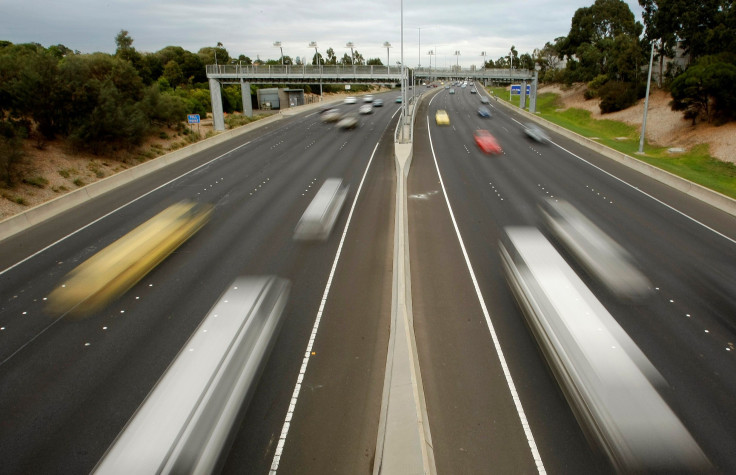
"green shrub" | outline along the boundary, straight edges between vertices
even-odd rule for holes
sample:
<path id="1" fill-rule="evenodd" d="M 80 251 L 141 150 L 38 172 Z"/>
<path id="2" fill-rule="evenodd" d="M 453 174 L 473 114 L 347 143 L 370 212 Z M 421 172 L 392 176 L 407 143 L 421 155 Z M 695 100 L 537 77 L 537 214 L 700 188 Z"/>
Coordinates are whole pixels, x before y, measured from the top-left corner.
<path id="1" fill-rule="evenodd" d="M 85 185 L 85 182 L 80 178 L 75 178 L 77 179 L 73 180 L 73 184 L 78 187 L 81 187 Z"/>
<path id="2" fill-rule="evenodd" d="M 617 81 L 609 81 L 599 89 L 599 94 L 601 98 L 600 108 L 602 113 L 609 113 L 625 109 L 636 103 L 637 99 L 637 93 L 636 88 L 633 84 Z"/>
<path id="3" fill-rule="evenodd" d="M 23 178 L 23 182 L 38 188 L 44 188 L 45 186 L 49 184 L 49 181 L 45 178 L 41 176 L 36 176 L 34 177 L 29 177 Z"/>

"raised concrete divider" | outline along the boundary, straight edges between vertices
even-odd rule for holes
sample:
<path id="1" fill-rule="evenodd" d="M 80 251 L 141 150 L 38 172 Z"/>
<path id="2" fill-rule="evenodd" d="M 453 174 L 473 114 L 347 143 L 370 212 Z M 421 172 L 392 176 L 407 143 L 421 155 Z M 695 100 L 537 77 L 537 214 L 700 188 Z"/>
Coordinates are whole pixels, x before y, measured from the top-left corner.
<path id="1" fill-rule="evenodd" d="M 394 272 L 391 325 L 374 467 L 373 475 L 436 474 L 432 442 L 425 401 L 414 332 L 411 291 L 407 196 L 407 179 L 412 158 L 413 144 L 395 143 L 395 155 L 397 179 L 394 254 Z"/>
<path id="2" fill-rule="evenodd" d="M 305 105 L 283 110 L 276 114 L 227 131 L 166 154 L 58 197 L 0 222 L 0 241 L 98 196 L 155 171 L 189 157 L 208 148 L 226 141 L 286 117 L 292 116 L 337 101 L 331 101 Z"/>
<path id="3" fill-rule="evenodd" d="M 602 144 L 574 132 L 502 100 L 493 102 L 502 104 L 506 107 L 568 138 L 630 168 L 638 171 L 680 191 L 736 217 L 736 200 L 698 184 L 685 179 Z"/>

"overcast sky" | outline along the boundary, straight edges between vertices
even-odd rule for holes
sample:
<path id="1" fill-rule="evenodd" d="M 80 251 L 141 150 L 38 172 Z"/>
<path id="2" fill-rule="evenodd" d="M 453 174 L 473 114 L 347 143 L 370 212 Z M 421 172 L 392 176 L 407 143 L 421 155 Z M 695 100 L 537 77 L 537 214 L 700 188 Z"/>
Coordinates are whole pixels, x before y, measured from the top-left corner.
<path id="1" fill-rule="evenodd" d="M 222 43 L 232 57 L 244 54 L 254 59 L 279 59 L 280 53 L 274 42 L 281 41 L 285 55 L 311 58 L 315 51 L 307 45 L 314 40 L 321 54 L 331 46 L 339 58 L 350 50 L 345 43 L 352 42 L 365 59 L 378 57 L 386 65 L 387 53 L 384 42 L 390 42 L 390 63 L 395 64 L 401 57 L 401 0 L 350 1 L 320 0 L 313 1 L 295 0 L 221 0 L 216 2 L 205 0 L 0 0 L 0 40 L 8 40 L 14 43 L 37 42 L 47 47 L 59 43 L 83 53 L 100 52 L 115 53 L 114 37 L 124 28 L 134 40 L 133 46 L 140 52 L 154 52 L 172 44 L 196 53 L 201 47 Z M 433 49 L 432 66 L 450 66 L 457 61 L 464 67 L 482 64 L 481 52 L 485 51 L 488 59 L 498 59 L 514 45 L 521 55 L 569 33 L 572 16 L 578 8 L 592 5 L 595 0 L 421 0 L 403 0 L 404 55 L 407 66 L 429 65 L 429 51 Z M 637 0 L 625 0 L 637 19 L 641 22 L 641 10 Z"/>

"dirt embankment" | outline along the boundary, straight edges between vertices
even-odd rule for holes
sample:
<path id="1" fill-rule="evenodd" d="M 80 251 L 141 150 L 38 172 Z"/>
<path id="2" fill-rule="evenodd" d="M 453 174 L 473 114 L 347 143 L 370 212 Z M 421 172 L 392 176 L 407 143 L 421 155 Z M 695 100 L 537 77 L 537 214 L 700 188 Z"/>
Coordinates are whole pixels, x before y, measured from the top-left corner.
<path id="1" fill-rule="evenodd" d="M 709 153 L 720 160 L 736 163 L 736 123 L 732 122 L 718 127 L 705 123 L 699 123 L 692 127 L 690 120 L 683 119 L 683 113 L 672 111 L 669 105 L 672 97 L 665 91 L 653 88 L 650 95 L 646 129 L 646 137 L 649 142 L 663 147 L 688 149 L 696 145 L 705 143 L 709 144 Z M 640 100 L 636 105 L 624 110 L 602 115 L 599 107 L 600 99 L 585 100 L 584 96 L 585 84 L 566 88 L 554 85 L 541 87 L 539 93 L 548 92 L 559 94 L 563 109 L 574 108 L 589 110 L 594 119 L 607 119 L 624 122 L 636 126 L 640 131 L 643 117 L 644 99 Z"/>

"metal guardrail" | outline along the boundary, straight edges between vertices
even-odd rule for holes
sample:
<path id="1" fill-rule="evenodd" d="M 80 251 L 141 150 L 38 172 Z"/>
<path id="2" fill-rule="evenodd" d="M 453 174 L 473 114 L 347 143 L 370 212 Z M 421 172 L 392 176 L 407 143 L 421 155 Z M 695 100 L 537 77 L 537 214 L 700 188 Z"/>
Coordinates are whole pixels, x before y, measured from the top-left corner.
<path id="1" fill-rule="evenodd" d="M 322 80 L 369 79 L 400 81 L 401 77 L 401 68 L 386 66 L 345 66 L 341 65 L 333 66 L 291 65 L 264 65 L 260 66 L 224 65 L 206 65 L 207 77 L 221 79 L 264 79 L 268 78 L 279 79 L 322 78 Z"/>
<path id="2" fill-rule="evenodd" d="M 307 79 L 320 78 L 324 81 L 367 80 L 401 81 L 401 67 L 397 67 L 373 65 L 369 66 L 357 65 L 353 66 L 345 65 L 260 65 L 252 65 L 246 66 L 236 64 L 232 65 L 206 65 L 206 71 L 208 78 L 225 79 L 249 79 L 253 80 L 264 79 Z M 532 79 L 534 71 L 523 69 L 504 69 L 496 68 L 469 70 L 454 68 L 414 68 L 409 70 L 409 74 L 419 78 L 461 78 L 515 80 Z"/>
<path id="3" fill-rule="evenodd" d="M 494 79 L 532 79 L 535 71 L 526 69 L 510 69 L 495 68 L 467 70 L 456 68 L 414 68 L 412 71 L 415 77 L 430 78 L 434 77 L 447 78 L 457 78 Z"/>

